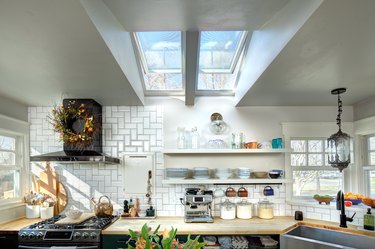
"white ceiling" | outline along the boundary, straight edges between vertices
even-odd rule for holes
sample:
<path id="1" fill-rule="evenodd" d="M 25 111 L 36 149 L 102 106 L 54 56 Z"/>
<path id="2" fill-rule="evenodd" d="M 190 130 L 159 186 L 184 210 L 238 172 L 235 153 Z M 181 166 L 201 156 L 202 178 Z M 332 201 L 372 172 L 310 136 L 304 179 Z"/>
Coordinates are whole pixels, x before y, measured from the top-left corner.
<path id="1" fill-rule="evenodd" d="M 292 0 L 155 0 L 91 0 L 87 1 L 65 0 L 0 0 L 0 95 L 8 97 L 27 105 L 52 105 L 66 97 L 82 97 L 93 98 L 103 105 L 139 105 L 143 103 L 132 86 L 134 79 L 124 68 L 120 60 L 127 60 L 116 53 L 116 44 L 107 38 L 109 33 L 133 31 L 170 30 L 195 31 L 204 30 L 260 30 Z M 275 58 L 239 101 L 239 106 L 257 105 L 335 105 L 335 99 L 330 94 L 330 90 L 337 87 L 349 87 L 344 97 L 344 105 L 352 105 L 375 95 L 375 49 L 371 47 L 375 42 L 375 16 L 372 12 L 375 8 L 375 0 L 325 0 Z M 87 8 L 88 1 L 105 6 L 105 10 L 112 15 L 122 26 L 124 30 L 103 30 L 104 25 L 99 29 L 98 22 Z"/>

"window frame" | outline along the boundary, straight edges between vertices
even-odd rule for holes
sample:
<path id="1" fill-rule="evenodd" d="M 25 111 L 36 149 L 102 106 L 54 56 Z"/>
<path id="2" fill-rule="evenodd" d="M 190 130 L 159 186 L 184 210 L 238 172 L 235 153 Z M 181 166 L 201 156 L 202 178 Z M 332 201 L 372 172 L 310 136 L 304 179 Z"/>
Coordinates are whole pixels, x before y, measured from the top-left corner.
<path id="1" fill-rule="evenodd" d="M 233 74 L 238 63 L 242 53 L 243 53 L 243 50 L 247 36 L 248 32 L 246 31 L 239 31 L 242 32 L 241 37 L 239 41 L 239 44 L 235 52 L 229 69 L 200 69 L 199 67 L 200 51 L 201 53 L 200 46 L 200 41 L 199 43 L 198 56 L 198 73 L 213 74 Z M 202 30 L 199 34 L 199 42 L 200 40 L 201 41 L 202 32 L 206 32 Z M 219 32 L 221 31 L 216 31 Z"/>
<path id="2" fill-rule="evenodd" d="M 375 148 L 374 150 L 370 150 L 370 146 L 369 139 L 373 137 L 374 138 L 375 138 L 375 134 L 373 133 L 374 134 L 369 134 L 365 136 L 364 146 L 363 147 L 364 149 L 363 154 L 364 164 L 362 168 L 363 168 L 364 186 L 364 191 L 366 196 L 371 196 L 371 187 L 369 181 L 369 175 L 370 171 L 375 171 L 375 165 L 370 165 L 369 157 L 370 153 L 371 152 L 375 152 Z"/>
<path id="3" fill-rule="evenodd" d="M 179 31 L 174 31 L 180 33 L 181 35 L 181 76 L 182 74 L 181 90 L 150 90 L 146 89 L 145 74 L 149 73 L 147 64 L 146 59 L 143 52 L 141 48 L 142 47 L 139 40 L 137 36 L 137 32 L 132 32 L 131 38 L 135 54 L 137 67 L 139 72 L 142 88 L 145 96 L 185 96 L 185 65 L 184 58 L 185 60 L 186 37 L 185 32 Z M 172 70 L 168 73 L 173 73 Z"/>
<path id="4" fill-rule="evenodd" d="M 25 160 L 26 158 L 27 135 L 3 129 L 0 129 L 0 135 L 4 136 L 9 137 L 15 138 L 15 147 L 14 151 L 12 150 L 15 154 L 15 165 L 0 165 L 0 170 L 19 170 L 18 188 L 18 192 L 19 196 L 17 197 L 5 199 L 0 199 L 0 208 L 8 205 L 14 203 L 18 203 L 22 202 L 22 199 L 26 191 L 25 190 L 28 184 L 28 181 L 26 176 L 27 168 L 26 166 L 27 164 Z M 4 150 L 0 149 L 0 151 L 10 151 L 8 150 Z"/>
<path id="5" fill-rule="evenodd" d="M 335 169 L 330 166 L 325 164 L 326 162 L 326 157 L 328 154 L 327 150 L 326 145 L 327 138 L 323 137 L 311 137 L 305 136 L 303 137 L 290 137 L 288 142 L 291 149 L 289 160 L 288 164 L 290 169 L 292 182 L 291 185 L 291 191 L 290 195 L 292 200 L 311 200 L 313 196 L 298 196 L 294 195 L 294 186 L 293 182 L 294 180 L 293 176 L 294 171 L 335 171 Z M 306 157 L 306 166 L 298 167 L 300 166 L 292 166 L 292 154 L 304 154 Z M 308 161 L 309 163 L 308 156 L 312 154 L 320 154 L 324 157 L 322 159 L 323 165 L 321 166 L 308 166 Z M 308 152 L 308 141 L 318 140 L 323 142 L 322 152 Z M 306 143 L 306 150 L 303 152 L 293 152 L 291 144 L 295 140 L 304 140 Z M 345 184 L 345 174 L 343 170 L 341 178 L 341 185 L 342 183 L 341 189 L 343 189 Z"/>
<path id="6" fill-rule="evenodd" d="M 198 89 L 199 79 L 199 73 L 206 73 L 208 74 L 210 70 L 205 70 L 206 72 L 199 70 L 200 48 L 200 43 L 201 31 L 199 37 L 198 52 L 197 59 L 197 70 L 195 90 L 195 94 L 198 96 L 234 96 L 236 91 L 239 79 L 242 72 L 243 62 L 246 56 L 248 46 L 249 32 L 244 30 L 243 31 L 239 45 L 234 58 L 232 62 L 231 69 L 229 70 L 222 70 L 222 72 L 217 70 L 213 70 L 216 72 L 211 72 L 211 74 L 233 74 L 238 66 L 238 71 L 234 79 L 233 89 L 229 90 L 228 89 L 222 90 L 214 90 Z"/>

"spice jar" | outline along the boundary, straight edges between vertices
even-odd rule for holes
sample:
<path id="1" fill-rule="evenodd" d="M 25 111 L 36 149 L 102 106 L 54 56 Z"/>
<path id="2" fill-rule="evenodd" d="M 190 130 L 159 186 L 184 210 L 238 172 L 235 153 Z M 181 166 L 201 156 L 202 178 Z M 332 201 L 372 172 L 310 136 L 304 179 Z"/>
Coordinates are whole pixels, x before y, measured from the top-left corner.
<path id="1" fill-rule="evenodd" d="M 260 201 L 258 204 L 258 217 L 264 219 L 272 219 L 273 217 L 273 203 L 272 203 L 265 199 L 265 200 Z"/>
<path id="2" fill-rule="evenodd" d="M 244 198 L 241 202 L 237 203 L 236 208 L 237 217 L 241 219 L 248 219 L 252 218 L 252 203 L 247 202 L 246 198 L 245 200 Z"/>
<path id="3" fill-rule="evenodd" d="M 231 202 L 227 199 L 226 198 L 225 202 L 221 203 L 221 210 L 220 217 L 223 219 L 235 219 L 236 215 L 236 211 L 235 204 Z"/>

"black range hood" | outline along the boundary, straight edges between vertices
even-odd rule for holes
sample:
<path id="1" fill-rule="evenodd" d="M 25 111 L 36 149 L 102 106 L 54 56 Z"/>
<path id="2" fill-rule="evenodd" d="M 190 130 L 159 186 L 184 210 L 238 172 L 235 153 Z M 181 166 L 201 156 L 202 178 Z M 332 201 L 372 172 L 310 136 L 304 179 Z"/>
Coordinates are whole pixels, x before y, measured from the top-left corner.
<path id="1" fill-rule="evenodd" d="M 89 145 L 83 148 L 81 147 L 77 147 L 70 143 L 64 141 L 63 151 L 54 152 L 50 153 L 32 156 L 30 158 L 30 162 L 36 162 L 45 161 L 65 163 L 74 162 L 87 163 L 100 162 L 114 164 L 119 164 L 120 160 L 117 158 L 110 157 L 102 153 L 102 109 L 101 105 L 92 99 L 63 99 L 63 106 L 66 107 L 73 104 L 77 106 L 84 104 L 87 112 L 94 116 L 94 126 L 99 128 L 96 134 L 93 138 L 93 142 Z M 74 130 L 79 129 L 81 120 L 69 120 L 67 125 Z"/>

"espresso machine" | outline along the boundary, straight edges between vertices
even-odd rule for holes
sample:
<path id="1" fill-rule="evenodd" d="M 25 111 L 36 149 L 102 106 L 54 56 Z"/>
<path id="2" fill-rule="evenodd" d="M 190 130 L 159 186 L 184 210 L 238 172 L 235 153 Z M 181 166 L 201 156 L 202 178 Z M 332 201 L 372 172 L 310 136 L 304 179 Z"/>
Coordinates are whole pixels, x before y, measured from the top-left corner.
<path id="1" fill-rule="evenodd" d="M 187 223 L 212 223 L 213 221 L 212 213 L 212 209 L 211 205 L 213 200 L 213 195 L 212 191 L 209 191 L 198 188 L 185 188 L 185 195 L 183 199 L 181 197 L 181 201 L 185 208 L 185 214 L 184 221 Z"/>

